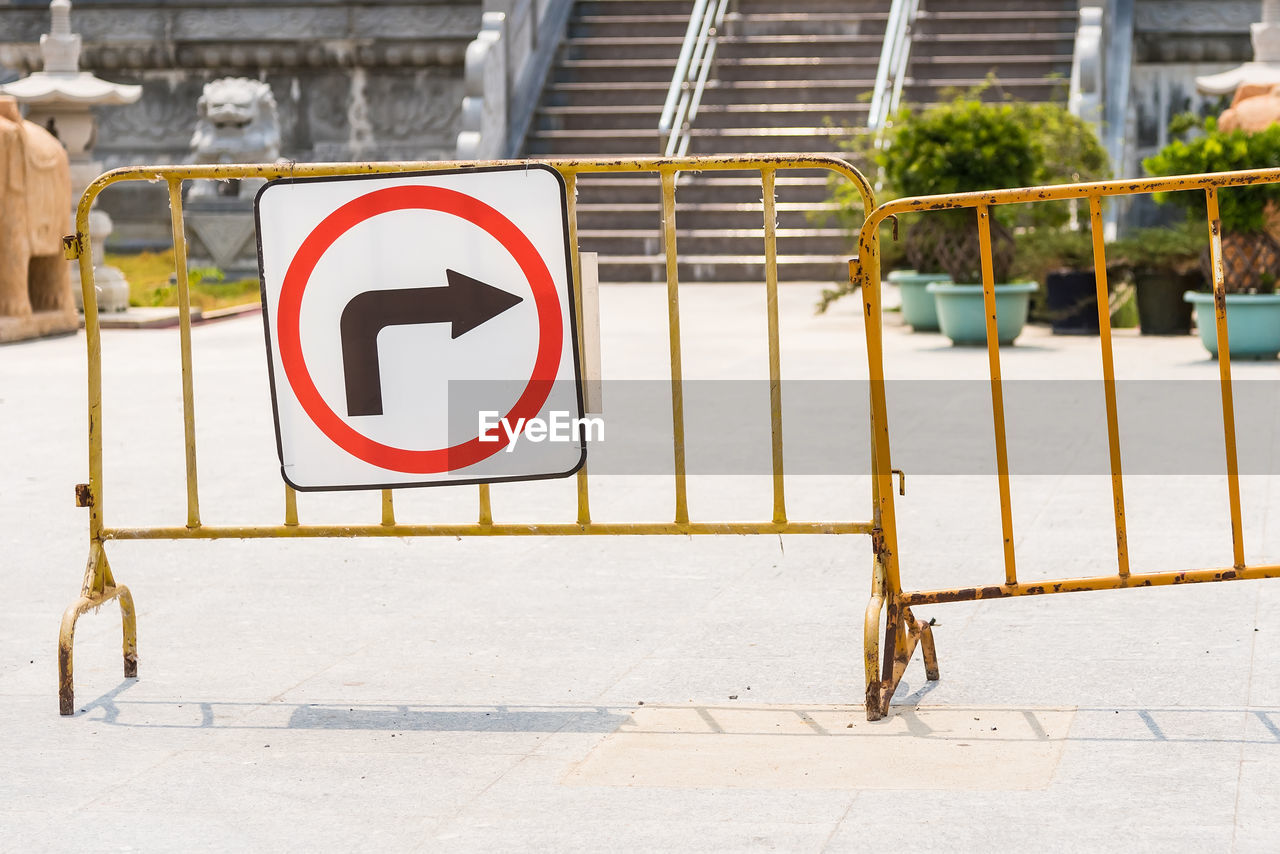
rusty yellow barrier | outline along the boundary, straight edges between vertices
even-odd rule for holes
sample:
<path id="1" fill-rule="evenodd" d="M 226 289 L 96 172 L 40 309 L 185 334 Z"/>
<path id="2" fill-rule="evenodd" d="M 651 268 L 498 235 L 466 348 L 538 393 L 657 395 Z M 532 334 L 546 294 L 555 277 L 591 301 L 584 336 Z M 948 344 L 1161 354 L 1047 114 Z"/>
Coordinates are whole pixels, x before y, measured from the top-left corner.
<path id="1" fill-rule="evenodd" d="M 1114 181 L 907 198 L 883 204 L 865 219 L 859 239 L 859 261 L 851 264 L 851 276 L 863 285 L 872 404 L 875 579 L 864 625 L 867 716 L 873 720 L 883 717 L 916 645 L 921 645 L 928 679 L 939 678 L 930 625 L 912 615 L 912 606 L 949 602 L 1190 583 L 1280 577 L 1280 564 L 1248 565 L 1245 560 L 1218 199 L 1219 189 L 1280 182 L 1280 169 L 1261 169 L 1135 181 Z M 1205 192 L 1219 359 L 1219 374 L 1233 555 L 1229 566 L 1151 573 L 1131 573 L 1129 563 L 1102 215 L 1102 199 L 1173 191 Z M 891 479 L 892 473 L 882 357 L 880 234 L 886 220 L 897 215 L 948 209 L 974 209 L 979 231 L 995 447 L 1001 513 L 1004 566 L 1004 583 L 950 589 L 904 590 L 901 580 Z M 999 205 L 1072 200 L 1087 201 L 1091 228 L 1105 397 L 1116 547 L 1116 574 L 1020 584 L 1016 571 L 1010 484 L 996 317 L 990 225 L 991 209 Z M 883 655 L 879 636 L 882 617 L 884 628 Z"/>
<path id="2" fill-rule="evenodd" d="M 660 177 L 667 281 L 675 472 L 673 521 L 661 523 L 600 523 L 591 518 L 587 468 L 577 473 L 577 515 L 574 521 L 548 524 L 504 524 L 493 519 L 488 484 L 478 486 L 477 522 L 469 524 L 406 524 L 395 521 L 393 491 L 383 489 L 380 521 L 345 525 L 309 525 L 300 523 L 294 491 L 286 486 L 282 523 L 246 526 L 206 525 L 200 517 L 185 230 L 183 220 L 182 183 L 187 180 L 304 177 L 408 172 L 510 165 L 514 162 L 451 162 L 168 166 L 118 169 L 101 176 L 86 189 L 77 208 L 76 233 L 65 239 L 67 258 L 78 259 L 84 303 L 88 366 L 89 482 L 77 487 L 77 504 L 89 509 L 89 557 L 80 598 L 63 615 L 59 642 L 60 712 L 66 716 L 74 711 L 72 656 L 75 624 L 81 613 L 118 598 L 123 614 L 125 676 L 137 676 L 136 634 L 133 601 L 127 587 L 115 583 L 104 546 L 111 540 L 310 537 L 361 537 L 547 535 L 870 534 L 876 542 L 895 539 L 892 532 L 880 532 L 881 504 L 873 493 L 873 521 L 792 521 L 786 515 L 782 450 L 781 368 L 778 323 L 775 177 L 780 171 L 821 169 L 855 186 L 867 212 L 875 207 L 873 191 L 863 176 L 835 157 L 771 156 L 548 160 L 565 179 L 574 279 L 579 277 L 575 191 L 577 176 L 588 173 L 651 173 Z M 685 482 L 684 435 L 675 204 L 676 182 L 681 173 L 699 171 L 752 171 L 760 174 L 762 192 L 767 326 L 771 388 L 772 471 L 773 509 L 769 521 L 749 522 L 698 521 L 690 519 Z M 163 182 L 168 186 L 178 288 L 186 480 L 185 523 L 156 527 L 107 524 L 103 472 L 103 411 L 100 328 L 89 237 L 89 210 L 100 193 L 110 185 L 130 181 Z"/>

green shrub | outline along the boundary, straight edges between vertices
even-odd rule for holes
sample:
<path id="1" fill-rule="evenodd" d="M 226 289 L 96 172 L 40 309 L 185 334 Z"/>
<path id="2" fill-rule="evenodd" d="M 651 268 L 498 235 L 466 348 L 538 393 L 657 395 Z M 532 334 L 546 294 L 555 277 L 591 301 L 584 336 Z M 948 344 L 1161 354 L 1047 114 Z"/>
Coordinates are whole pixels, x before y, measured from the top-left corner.
<path id="1" fill-rule="evenodd" d="M 1192 272 L 1199 268 L 1202 254 L 1206 248 L 1209 239 L 1206 224 L 1188 221 L 1174 226 L 1136 229 L 1108 246 L 1108 265 L 1134 271 L 1142 270 L 1165 271 L 1180 275 Z"/>
<path id="2" fill-rule="evenodd" d="M 882 170 L 885 185 L 878 200 L 1103 179 L 1109 176 L 1107 157 L 1092 127 L 1056 103 L 1036 104 L 1014 101 L 984 102 L 981 95 L 994 84 L 990 82 L 955 96 L 953 100 L 921 110 L 903 109 L 885 130 L 879 149 L 865 135 L 847 146 L 856 162 L 873 163 Z M 993 207 L 993 218 L 1009 226 L 1061 226 L 1069 217 L 1068 202 Z M 974 229 L 973 210 L 935 212 L 903 217 L 909 241 L 913 226 L 926 217 L 943 220 L 942 229 L 957 231 Z M 860 196 L 836 187 L 831 194 L 839 209 L 837 218 L 855 233 L 864 219 Z M 929 263 L 927 247 L 914 246 L 910 252 L 915 268 L 928 272 L 938 265 Z M 824 306 L 851 288 L 844 288 L 824 294 Z M 998 223 L 994 222 L 993 239 L 1001 240 Z"/>
<path id="3" fill-rule="evenodd" d="M 1201 135 L 1189 141 L 1176 140 L 1142 162 L 1149 175 L 1157 177 L 1243 170 L 1280 166 L 1280 125 L 1274 124 L 1262 131 L 1251 133 L 1240 130 L 1226 132 L 1219 130 L 1215 119 L 1211 117 L 1204 121 Z M 1259 233 L 1266 230 L 1268 203 L 1280 201 L 1280 184 L 1271 183 L 1242 187 L 1224 188 L 1218 192 L 1221 224 L 1224 232 L 1243 233 Z M 1171 202 L 1185 209 L 1195 218 L 1203 220 L 1207 214 L 1205 191 L 1201 189 L 1154 194 L 1157 204 Z"/>
<path id="4" fill-rule="evenodd" d="M 1017 258 L 1013 273 L 1015 278 L 1033 280 L 1043 284 L 1048 273 L 1060 270 L 1094 270 L 1092 238 L 1090 231 L 1077 231 L 1063 228 L 1041 227 L 1016 236 Z"/>

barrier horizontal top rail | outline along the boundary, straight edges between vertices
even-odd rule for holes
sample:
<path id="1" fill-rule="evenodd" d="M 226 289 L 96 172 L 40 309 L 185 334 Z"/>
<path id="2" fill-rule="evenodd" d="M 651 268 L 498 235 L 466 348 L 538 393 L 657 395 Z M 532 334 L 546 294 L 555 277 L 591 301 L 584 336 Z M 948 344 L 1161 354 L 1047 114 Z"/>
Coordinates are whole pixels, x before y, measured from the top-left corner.
<path id="1" fill-rule="evenodd" d="M 797 533 L 869 533 L 872 522 L 848 521 L 797 522 L 788 520 L 779 506 L 772 520 L 758 523 L 690 521 L 682 499 L 673 522 L 644 524 L 603 524 L 591 521 L 586 501 L 585 472 L 579 478 L 583 485 L 577 521 L 536 525 L 495 523 L 488 508 L 487 488 L 481 484 L 481 518 L 471 525 L 396 524 L 391 510 L 379 524 L 299 525 L 294 498 L 289 489 L 284 525 L 205 525 L 200 518 L 197 493 L 190 336 L 181 184 L 192 180 L 301 179 L 335 176 L 383 175 L 528 166 L 529 161 L 499 160 L 491 161 L 455 161 L 307 164 L 294 163 L 161 165 L 118 168 L 102 175 L 87 187 L 77 207 L 77 234 L 68 239 L 68 258 L 80 258 L 89 356 L 90 438 L 90 478 L 83 490 L 83 503 L 89 507 L 91 537 L 96 540 L 291 537 L 495 535 Z M 105 188 L 124 181 L 165 182 L 169 185 L 180 305 L 189 502 L 186 526 L 106 526 L 103 516 L 100 333 L 91 262 L 88 256 L 88 211 Z M 653 173 L 663 178 L 664 223 L 674 231 L 674 175 L 691 171 L 759 171 L 765 192 L 764 225 L 771 318 L 769 334 L 773 371 L 777 371 L 776 299 L 774 173 L 785 169 L 823 169 L 855 185 L 868 211 L 874 206 L 874 194 L 864 177 L 840 158 L 820 155 L 742 155 L 721 157 L 554 159 L 538 162 L 559 171 L 566 183 L 575 281 L 579 275 L 576 240 L 576 176 L 588 173 Z M 674 243 L 673 233 L 668 252 L 668 285 L 672 292 L 671 319 L 672 380 L 680 381 Z M 781 494 L 781 446 L 776 449 L 776 490 Z M 780 401 L 774 400 L 775 432 L 780 433 Z M 683 471 L 677 473 L 677 484 L 683 481 Z"/>

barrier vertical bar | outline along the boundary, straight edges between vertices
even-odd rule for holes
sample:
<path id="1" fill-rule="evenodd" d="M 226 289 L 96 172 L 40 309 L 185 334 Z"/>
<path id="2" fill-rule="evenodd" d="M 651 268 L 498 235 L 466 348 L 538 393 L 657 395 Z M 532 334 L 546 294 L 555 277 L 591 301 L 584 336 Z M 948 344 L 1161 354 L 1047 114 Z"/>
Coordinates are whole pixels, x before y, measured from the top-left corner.
<path id="1" fill-rule="evenodd" d="M 761 169 L 764 211 L 765 264 L 770 382 L 771 440 L 773 491 L 773 522 L 786 522 L 781 386 L 776 225 L 776 169 Z"/>
<path id="2" fill-rule="evenodd" d="M 284 524 L 287 526 L 297 526 L 299 523 L 297 506 L 296 491 L 286 483 L 285 488 L 285 520 Z"/>
<path id="3" fill-rule="evenodd" d="M 567 215 L 572 268 L 569 272 L 573 280 L 574 292 L 577 296 L 574 307 L 576 323 L 579 353 L 585 353 L 583 333 L 581 261 L 578 240 L 577 205 L 577 172 L 562 170 L 561 175 L 565 179 Z M 582 525 L 590 524 L 589 482 L 586 463 L 579 470 L 576 475 L 577 497 L 577 522 Z M 488 503 L 488 485 L 482 485 L 482 518 Z"/>
<path id="4" fill-rule="evenodd" d="M 990 207 L 980 203 L 977 208 L 984 302 L 986 314 L 986 334 L 991 382 L 991 390 L 1001 514 L 1006 584 L 1017 584 L 1013 536 L 1010 487 L 999 349 L 999 344 L 990 225 Z"/>
<path id="5" fill-rule="evenodd" d="M 1233 394 L 1230 364 L 1229 339 L 1226 311 L 1224 269 L 1218 196 L 1216 187 L 1206 187 L 1207 214 L 1210 228 L 1210 246 L 1221 393 L 1233 550 L 1233 566 L 1241 570 L 1245 564 Z"/>
<path id="6" fill-rule="evenodd" d="M 92 543 L 101 542 L 104 525 L 102 407 L 101 335 L 89 230 L 89 212 L 92 201 L 82 197 L 77 206 L 75 244 L 80 275 L 87 350 L 87 390 L 89 470 L 90 499 L 88 505 L 90 539 Z"/>
<path id="7" fill-rule="evenodd" d="M 1117 555 L 1118 574 L 1124 578 L 1130 574 L 1125 517 L 1122 464 L 1118 426 L 1118 415 L 1105 252 L 1105 239 L 1101 196 L 1089 195 L 1089 202 L 1100 338 L 1108 428 L 1110 462 Z"/>
<path id="8" fill-rule="evenodd" d="M 183 398 L 187 500 L 187 528 L 196 528 L 200 526 L 194 416 L 189 290 L 187 266 L 187 253 L 181 191 L 181 179 L 170 177 L 168 181 L 178 297 L 179 327 L 181 355 L 182 389 Z"/>
<path id="9" fill-rule="evenodd" d="M 879 239 L 874 230 L 881 226 L 879 221 L 869 227 L 864 225 L 860 241 L 859 258 L 849 262 L 851 277 L 861 279 L 864 302 L 866 344 L 868 357 L 872 451 L 872 473 L 873 523 L 883 541 L 880 545 L 873 539 L 878 561 L 882 562 L 889 596 L 902 593 L 897 559 L 896 520 L 892 486 L 892 473 L 883 359 L 883 332 L 880 279 Z"/>
<path id="10" fill-rule="evenodd" d="M 484 525 L 493 525 L 493 519 L 491 503 L 490 485 L 486 483 L 481 483 L 478 487 L 479 512 L 478 519 L 479 524 Z"/>
<path id="11" fill-rule="evenodd" d="M 391 489 L 383 489 L 381 492 L 381 525 L 390 527 L 396 524 L 395 520 L 393 496 Z"/>
<path id="12" fill-rule="evenodd" d="M 678 260 L 676 243 L 675 188 L 675 171 L 666 167 L 661 172 L 663 230 L 667 281 L 673 430 L 673 444 L 675 487 L 675 522 L 680 524 L 689 522 L 686 487 L 683 401 L 678 286 Z"/>

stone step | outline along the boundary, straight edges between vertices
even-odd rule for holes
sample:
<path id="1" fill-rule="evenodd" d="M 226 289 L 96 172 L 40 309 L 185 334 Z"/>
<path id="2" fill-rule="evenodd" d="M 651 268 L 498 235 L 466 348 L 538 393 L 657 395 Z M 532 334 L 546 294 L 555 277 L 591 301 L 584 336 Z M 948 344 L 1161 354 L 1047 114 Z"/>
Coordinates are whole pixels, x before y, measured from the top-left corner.
<path id="1" fill-rule="evenodd" d="M 776 126 L 806 128 L 821 127 L 827 124 L 865 126 L 869 105 L 865 103 L 793 104 L 781 103 L 743 104 L 721 105 L 703 103 L 695 120 L 695 127 L 710 130 Z"/>
<path id="2" fill-rule="evenodd" d="M 561 46 L 561 58 L 569 60 L 611 60 L 654 59 L 670 62 L 673 67 L 680 53 L 683 42 L 683 33 L 670 36 L 605 36 L 566 39 Z"/>
<path id="3" fill-rule="evenodd" d="M 865 56 L 837 56 L 833 57 L 789 56 L 722 57 L 717 59 L 716 68 L 720 81 L 804 81 L 808 80 L 845 81 L 866 79 L 869 70 L 873 80 L 878 57 L 869 54 Z M 565 60 L 558 64 L 551 81 L 555 84 L 580 82 L 601 83 L 662 83 L 663 98 L 675 70 L 675 57 L 668 61 L 657 59 L 609 59 Z"/>
<path id="4" fill-rule="evenodd" d="M 815 16 L 856 16 L 864 14 L 888 14 L 892 4 L 891 0 L 786 0 L 782 3 L 777 0 L 736 0 L 731 5 L 731 13 L 747 17 L 766 16 L 784 14 L 796 18 Z"/>
<path id="5" fill-rule="evenodd" d="M 808 152 L 838 155 L 843 149 L 842 143 L 848 142 L 862 133 L 862 128 L 852 124 L 844 126 L 816 127 L 716 128 L 694 128 L 690 134 L 692 138 L 689 152 L 699 154 L 782 153 Z"/>
<path id="6" fill-rule="evenodd" d="M 1051 11 L 1076 13 L 1080 0 L 922 0 L 919 13 L 922 17 L 937 12 L 960 14 L 1030 13 Z"/>
<path id="7" fill-rule="evenodd" d="M 575 59 L 561 60 L 556 66 L 551 78 L 554 83 L 576 82 L 605 83 L 659 83 L 664 96 L 676 68 L 676 58 L 672 57 L 668 60 L 659 59 L 579 60 Z"/>
<path id="8" fill-rule="evenodd" d="M 721 38 L 717 50 L 717 61 L 763 57 L 826 58 L 875 57 L 878 61 L 884 38 L 882 30 L 874 33 L 853 35 L 814 35 L 808 34 L 778 35 L 738 38 Z"/>
<path id="9" fill-rule="evenodd" d="M 575 18 L 569 23 L 568 38 L 597 37 L 613 35 L 635 37 L 675 36 L 682 39 L 686 31 L 689 15 L 688 11 L 678 15 L 629 14 L 583 16 Z"/>
<path id="10" fill-rule="evenodd" d="M 753 57 L 727 57 L 717 60 L 717 74 L 722 81 L 803 81 L 810 80 L 841 81 L 862 80 L 869 76 L 874 80 L 875 70 L 878 63 L 878 47 L 874 54 L 819 57 L 796 55 Z"/>
<path id="11" fill-rule="evenodd" d="M 826 57 L 879 56 L 884 36 L 882 32 L 877 34 L 845 35 L 788 34 L 744 38 L 723 36 L 717 41 L 717 60 L 764 56 Z M 674 64 L 680 54 L 684 35 L 668 37 L 645 36 L 629 37 L 591 37 L 566 39 L 561 48 L 563 58 L 569 60 L 609 60 L 660 59 Z"/>
<path id="12" fill-rule="evenodd" d="M 920 33 L 913 39 L 911 54 L 912 58 L 942 55 L 958 55 L 987 56 L 993 59 L 1005 54 L 1023 55 L 1029 51 L 1041 53 L 1071 54 L 1075 34 L 1043 33 L 985 33 L 980 36 L 965 34 L 935 33 Z"/>
<path id="13" fill-rule="evenodd" d="M 807 79 L 785 80 L 720 80 L 713 86 L 708 86 L 704 93 L 703 104 L 758 104 L 779 103 L 840 104 L 866 108 L 870 100 L 864 97 L 874 86 L 875 62 L 869 62 L 864 65 L 851 67 L 854 76 L 843 79 L 819 80 Z"/>
<path id="14" fill-rule="evenodd" d="M 764 282 L 766 273 L 763 255 L 687 255 L 682 252 L 676 269 L 679 282 Z M 835 282 L 848 278 L 848 261 L 854 256 L 836 254 L 818 255 L 777 255 L 776 269 L 779 282 Z M 601 254 L 598 259 L 600 280 L 607 282 L 665 282 L 667 278 L 665 255 L 616 256 Z M 583 244 L 582 251 L 594 251 Z"/>
<path id="15" fill-rule="evenodd" d="M 1076 11 L 1036 10 L 964 12 L 957 11 L 921 11 L 916 27 L 927 32 L 963 35 L 979 44 L 987 34 L 1004 33 L 1054 33 L 1065 34 L 1073 38 L 1078 24 L 1079 16 Z"/>
<path id="16" fill-rule="evenodd" d="M 707 203 L 759 204 L 762 192 L 762 182 L 758 173 L 725 172 L 709 178 L 707 173 L 682 173 L 676 182 L 677 204 Z M 647 204 L 661 202 L 660 185 L 656 177 L 621 173 L 606 175 L 583 174 L 577 181 L 580 203 L 620 203 Z M 826 202 L 828 194 L 828 175 L 835 174 L 824 170 L 786 170 L 778 173 L 775 183 L 776 201 L 791 204 Z"/>
<path id="17" fill-rule="evenodd" d="M 1010 98 L 1027 101 L 1065 100 L 1069 80 L 1065 78 L 1052 78 L 1048 69 L 1044 75 L 1026 78 L 1012 78 L 996 76 L 994 84 L 983 93 L 983 100 L 994 101 Z M 956 89 L 968 89 L 984 85 L 989 81 L 985 75 L 972 77 L 949 77 L 922 79 L 908 78 L 904 84 L 904 98 L 907 102 L 925 105 L 945 100 L 949 92 Z M 1055 98 L 1055 92 L 1062 89 L 1060 97 Z M 1069 65 L 1065 73 L 1069 75 Z M 989 71 L 997 71 L 994 67 Z"/>
<path id="18" fill-rule="evenodd" d="M 677 246 L 682 254 L 707 255 L 746 255 L 764 253 L 764 228 L 746 229 L 721 228 L 694 230 L 679 229 L 677 233 Z M 662 234 L 660 229 L 583 229 L 578 232 L 580 242 L 595 248 L 586 250 L 612 255 L 658 255 L 662 253 Z M 777 253 L 791 255 L 829 252 L 832 245 L 848 244 L 851 251 L 855 240 L 848 230 L 839 228 L 777 228 Z"/>
<path id="19" fill-rule="evenodd" d="M 683 16 L 686 23 L 693 8 L 693 0 L 578 0 L 573 11 L 574 18 L 587 17 L 609 17 L 629 15 L 642 15 Z"/>
<path id="20" fill-rule="evenodd" d="M 710 80 L 703 94 L 703 104 L 754 104 L 775 102 L 790 103 L 840 103 L 857 105 L 864 102 L 863 94 L 872 88 L 874 80 L 865 76 L 868 70 L 874 75 L 875 63 L 869 60 L 865 67 L 858 69 L 859 79 L 845 80 Z M 626 82 L 599 83 L 593 82 L 566 82 L 549 84 L 544 91 L 544 103 L 549 106 L 651 106 L 660 109 L 669 86 L 669 81 L 648 83 Z"/>
<path id="21" fill-rule="evenodd" d="M 914 57 L 912 61 L 912 72 L 920 67 L 936 69 L 939 75 L 953 72 L 958 76 L 974 76 L 975 71 L 990 68 L 995 60 L 1001 67 L 1015 70 L 1019 76 L 1028 76 L 1019 69 L 1047 66 L 1071 65 L 1072 53 L 1002 54 L 997 57 L 977 56 L 970 54 L 954 53 Z"/>
<path id="22" fill-rule="evenodd" d="M 711 154 L 812 152 L 826 154 L 835 154 L 841 151 L 841 142 L 853 139 L 861 130 L 851 127 L 698 128 L 692 129 L 690 153 Z M 529 153 L 536 156 L 554 154 L 565 156 L 653 155 L 658 153 L 658 136 L 656 128 L 650 129 L 568 130 L 537 130 L 530 134 Z"/>
<path id="23" fill-rule="evenodd" d="M 543 103 L 550 105 L 604 105 L 655 106 L 660 110 L 669 87 L 670 81 L 669 75 L 665 81 L 621 81 L 573 80 L 548 83 L 543 92 Z"/>
<path id="24" fill-rule="evenodd" d="M 763 205 L 759 203 L 703 202 L 684 202 L 677 200 L 675 210 L 677 227 L 692 229 L 751 229 L 761 225 L 763 217 Z M 658 229 L 662 227 L 661 218 L 662 207 L 659 201 L 640 203 L 581 203 L 577 206 L 579 227 L 592 230 L 615 229 Z M 776 204 L 779 228 L 801 229 L 813 227 L 814 218 L 833 215 L 839 212 L 839 206 L 831 202 L 780 202 Z"/>
<path id="25" fill-rule="evenodd" d="M 801 15 L 771 12 L 729 15 L 726 19 L 725 31 L 740 37 L 779 35 L 855 35 L 884 33 L 888 17 L 888 3 L 874 5 L 886 7 L 875 11 L 853 12 L 809 13 Z"/>
<path id="26" fill-rule="evenodd" d="M 804 104 L 782 103 L 731 104 L 725 105 L 704 103 L 700 108 L 696 120 L 696 127 L 703 128 L 753 127 L 763 125 L 782 124 L 804 126 L 819 126 L 829 120 L 839 123 L 865 123 L 867 104 Z M 542 130 L 657 129 L 661 113 L 658 105 L 614 106 L 591 105 L 587 106 L 546 106 L 538 111 L 538 128 Z"/>

